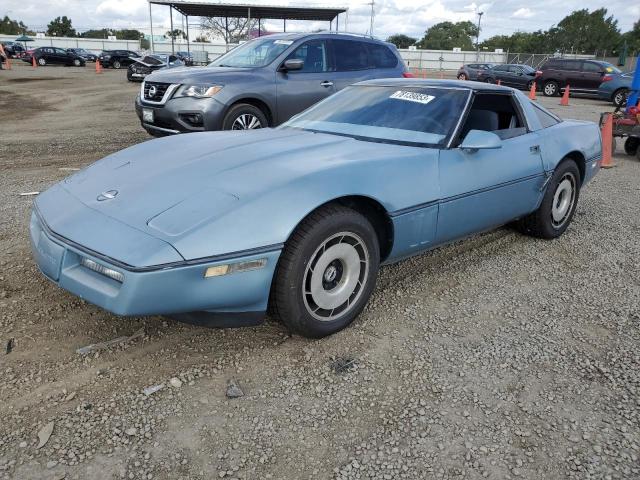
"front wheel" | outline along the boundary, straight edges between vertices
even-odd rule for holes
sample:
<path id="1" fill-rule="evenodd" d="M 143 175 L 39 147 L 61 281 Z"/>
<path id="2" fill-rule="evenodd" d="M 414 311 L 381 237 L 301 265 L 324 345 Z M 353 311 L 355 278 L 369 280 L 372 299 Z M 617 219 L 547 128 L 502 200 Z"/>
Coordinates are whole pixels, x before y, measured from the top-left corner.
<path id="1" fill-rule="evenodd" d="M 580 189 L 580 173 L 574 160 L 566 159 L 559 164 L 547 186 L 546 191 L 539 208 L 534 212 L 520 220 L 517 225 L 522 232 L 532 236 L 548 239 L 556 238 L 563 234 L 572 220 L 578 201 Z"/>
<path id="2" fill-rule="evenodd" d="M 43 57 L 41 57 L 37 59 L 37 62 L 39 66 L 45 66 L 47 63 L 45 58 Z"/>
<path id="3" fill-rule="evenodd" d="M 73 65 L 76 67 L 80 67 L 81 65 L 81 61 L 78 59 L 74 59 L 73 61 Z"/>
<path id="4" fill-rule="evenodd" d="M 270 306 L 273 315 L 293 331 L 308 338 L 320 338 L 334 333 L 346 327 L 359 315 L 366 305 L 374 288 L 380 261 L 380 254 L 377 236 L 370 222 L 363 216 L 352 209 L 337 205 L 327 205 L 310 214 L 298 227 L 286 244 L 278 263 L 272 288 Z"/>
<path id="5" fill-rule="evenodd" d="M 249 104 L 238 104 L 233 106 L 225 116 L 223 122 L 223 130 L 247 130 L 264 128 L 268 127 L 268 121 L 264 113 L 258 108 Z"/>
<path id="6" fill-rule="evenodd" d="M 543 94 L 546 96 L 550 96 L 550 97 L 558 95 L 559 91 L 559 86 L 557 82 L 553 81 L 549 81 L 544 84 L 543 90 Z"/>
<path id="7" fill-rule="evenodd" d="M 493 77 L 489 77 L 487 78 L 486 78 L 485 82 L 488 83 L 492 84 L 496 83 L 495 79 L 491 78 Z"/>
<path id="8" fill-rule="evenodd" d="M 115 60 L 112 64 L 113 68 L 116 69 L 120 69 L 121 67 L 121 63 L 119 61 Z"/>

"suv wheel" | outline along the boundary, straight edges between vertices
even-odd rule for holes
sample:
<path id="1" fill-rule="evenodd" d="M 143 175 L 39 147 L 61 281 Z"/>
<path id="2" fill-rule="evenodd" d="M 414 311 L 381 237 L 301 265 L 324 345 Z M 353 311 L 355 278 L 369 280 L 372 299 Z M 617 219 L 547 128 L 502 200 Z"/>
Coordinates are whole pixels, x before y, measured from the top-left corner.
<path id="1" fill-rule="evenodd" d="M 557 82 L 553 81 L 549 81 L 544 84 L 543 93 L 546 96 L 556 96 L 559 92 L 559 86 Z"/>
<path id="2" fill-rule="evenodd" d="M 612 97 L 612 102 L 615 107 L 623 107 L 627 100 L 628 90 L 623 88 L 614 92 L 614 94 Z"/>
<path id="3" fill-rule="evenodd" d="M 116 61 L 113 61 L 112 65 L 114 69 L 119 69 L 121 68 L 121 64 L 118 60 L 114 60 Z"/>
<path id="4" fill-rule="evenodd" d="M 249 104 L 237 104 L 228 111 L 223 121 L 223 130 L 244 130 L 266 128 L 269 126 L 268 121 L 264 113 L 258 108 Z"/>

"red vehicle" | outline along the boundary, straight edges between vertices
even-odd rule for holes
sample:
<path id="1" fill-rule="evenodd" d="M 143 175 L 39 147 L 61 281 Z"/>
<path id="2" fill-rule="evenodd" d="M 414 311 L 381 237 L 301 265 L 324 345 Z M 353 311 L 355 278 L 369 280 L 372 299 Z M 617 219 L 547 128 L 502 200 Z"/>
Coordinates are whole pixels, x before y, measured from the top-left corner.
<path id="1" fill-rule="evenodd" d="M 34 49 L 30 49 L 23 52 L 21 54 L 19 58 L 23 61 L 27 63 L 32 63 L 33 51 L 34 53 L 35 47 Z"/>

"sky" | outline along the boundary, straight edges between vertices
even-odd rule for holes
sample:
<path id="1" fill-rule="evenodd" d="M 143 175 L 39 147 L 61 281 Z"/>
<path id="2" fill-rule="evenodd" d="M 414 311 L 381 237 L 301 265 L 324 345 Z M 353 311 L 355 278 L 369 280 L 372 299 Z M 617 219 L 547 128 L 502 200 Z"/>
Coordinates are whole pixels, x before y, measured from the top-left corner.
<path id="1" fill-rule="evenodd" d="M 425 29 L 439 22 L 471 20 L 475 23 L 478 18 L 477 12 L 483 12 L 480 40 L 499 34 L 509 34 L 518 31 L 546 30 L 574 10 L 585 8 L 593 10 L 603 6 L 602 0 L 565 0 L 561 2 L 549 0 L 505 0 L 477 3 L 466 0 L 375 0 L 375 10 L 373 34 L 381 39 L 398 32 L 419 38 L 424 34 Z M 21 20 L 32 29 L 45 30 L 48 22 L 55 17 L 65 15 L 71 18 L 76 29 L 81 31 L 93 28 L 136 28 L 148 34 L 149 28 L 149 8 L 146 0 L 3 0 L 0 4 L 0 16 L 8 15 L 12 19 Z M 368 33 L 370 24 L 371 0 L 322 0 L 318 3 L 301 0 L 236 0 L 241 3 L 277 5 L 349 7 L 347 31 L 358 33 Z M 618 25 L 623 32 L 630 30 L 634 22 L 640 19 L 640 1 L 628 0 L 608 0 L 605 7 L 618 21 Z M 169 28 L 168 7 L 154 5 L 153 9 L 154 33 Z M 287 31 L 307 31 L 328 28 L 327 22 L 287 22 Z M 282 21 L 266 21 L 263 27 L 273 32 L 282 30 Z M 190 18 L 191 39 L 197 34 L 197 19 Z M 174 13 L 174 28 L 180 28 L 180 16 Z M 340 18 L 340 29 L 345 27 L 345 18 Z"/>

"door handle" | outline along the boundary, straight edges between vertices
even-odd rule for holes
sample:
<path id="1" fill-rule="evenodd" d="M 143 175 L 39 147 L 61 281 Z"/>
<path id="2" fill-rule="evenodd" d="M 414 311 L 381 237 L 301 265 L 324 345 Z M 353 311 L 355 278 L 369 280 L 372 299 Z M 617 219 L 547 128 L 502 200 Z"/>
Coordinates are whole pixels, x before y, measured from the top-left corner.
<path id="1" fill-rule="evenodd" d="M 320 83 L 321 86 L 326 87 L 330 87 L 334 85 L 334 83 L 330 81 L 324 81 Z"/>
<path id="2" fill-rule="evenodd" d="M 536 154 L 540 153 L 540 147 L 539 145 L 535 145 L 530 147 L 530 151 L 532 154 Z"/>

